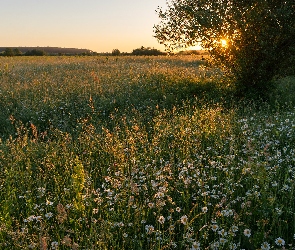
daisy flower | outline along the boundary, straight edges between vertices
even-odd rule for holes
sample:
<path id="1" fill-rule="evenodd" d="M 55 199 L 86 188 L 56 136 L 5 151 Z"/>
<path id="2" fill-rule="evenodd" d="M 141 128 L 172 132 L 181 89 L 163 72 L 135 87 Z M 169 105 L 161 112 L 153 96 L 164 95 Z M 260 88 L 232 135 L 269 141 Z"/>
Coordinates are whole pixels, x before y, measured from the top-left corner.
<path id="1" fill-rule="evenodd" d="M 175 227 L 174 225 L 170 225 L 169 227 L 169 231 L 172 232 L 174 231 Z"/>
<path id="2" fill-rule="evenodd" d="M 261 245 L 261 250 L 270 250 L 270 246 L 269 243 L 265 242 L 264 241 Z"/>
<path id="3" fill-rule="evenodd" d="M 284 238 L 283 240 L 281 237 L 278 237 L 275 241 L 275 243 L 279 246 L 284 246 L 285 244 Z"/>
<path id="4" fill-rule="evenodd" d="M 230 243 L 229 248 L 231 250 L 236 250 L 237 248 L 237 244 L 233 243 Z"/>
<path id="5" fill-rule="evenodd" d="M 146 225 L 145 228 L 146 232 L 149 234 L 153 232 L 154 231 L 154 227 L 151 225 Z"/>
<path id="6" fill-rule="evenodd" d="M 58 242 L 54 241 L 51 243 L 51 248 L 53 249 L 57 249 L 58 247 Z"/>
<path id="7" fill-rule="evenodd" d="M 53 202 L 52 202 L 48 200 L 46 200 L 46 205 L 51 205 L 49 206 L 53 205 Z"/>
<path id="8" fill-rule="evenodd" d="M 211 244 L 211 248 L 214 250 L 218 250 L 219 246 L 220 246 L 219 242 L 215 242 Z"/>
<path id="9" fill-rule="evenodd" d="M 246 237 L 250 237 L 251 235 L 251 230 L 250 229 L 246 229 L 244 230 L 244 234 Z"/>
<path id="10" fill-rule="evenodd" d="M 203 207 L 202 210 L 203 213 L 205 213 L 209 210 L 208 209 L 207 207 Z"/>
<path id="11" fill-rule="evenodd" d="M 47 213 L 46 212 L 45 216 L 47 219 L 51 218 L 53 215 L 53 213 L 51 212 Z"/>
<path id="12" fill-rule="evenodd" d="M 234 232 L 234 233 L 238 231 L 238 227 L 234 225 L 231 227 L 232 232 Z"/>
<path id="13" fill-rule="evenodd" d="M 220 229 L 222 230 L 218 231 L 218 234 L 224 237 L 228 234 L 224 229 Z"/>
<path id="14" fill-rule="evenodd" d="M 186 215 L 182 216 L 180 220 L 182 224 L 186 225 L 188 221 L 188 219 Z"/>
<path id="15" fill-rule="evenodd" d="M 212 224 L 211 227 L 211 228 L 215 233 L 218 229 L 220 227 L 216 224 Z"/>
<path id="16" fill-rule="evenodd" d="M 189 249 L 192 250 L 200 250 L 200 243 L 195 241 L 194 241 L 191 248 Z"/>
<path id="17" fill-rule="evenodd" d="M 227 242 L 227 239 L 223 238 L 220 238 L 220 244 L 223 245 Z"/>
<path id="18" fill-rule="evenodd" d="M 160 216 L 158 220 L 158 221 L 160 224 L 164 224 L 165 221 L 165 217 L 164 216 Z"/>

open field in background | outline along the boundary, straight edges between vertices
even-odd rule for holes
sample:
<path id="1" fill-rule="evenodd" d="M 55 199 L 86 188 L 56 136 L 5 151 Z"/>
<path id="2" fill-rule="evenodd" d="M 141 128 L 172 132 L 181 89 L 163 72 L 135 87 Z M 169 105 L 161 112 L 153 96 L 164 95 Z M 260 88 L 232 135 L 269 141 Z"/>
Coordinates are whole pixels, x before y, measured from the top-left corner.
<path id="1" fill-rule="evenodd" d="M 175 57 L 43 57 L 0 58 L 0 249 L 7 249 L 283 249 L 294 249 L 295 245 L 295 97 L 295 80 L 292 76 L 277 82 L 278 88 L 267 103 L 235 99 L 232 87 L 222 79 L 219 70 L 208 68 L 204 62 L 193 56 Z"/>

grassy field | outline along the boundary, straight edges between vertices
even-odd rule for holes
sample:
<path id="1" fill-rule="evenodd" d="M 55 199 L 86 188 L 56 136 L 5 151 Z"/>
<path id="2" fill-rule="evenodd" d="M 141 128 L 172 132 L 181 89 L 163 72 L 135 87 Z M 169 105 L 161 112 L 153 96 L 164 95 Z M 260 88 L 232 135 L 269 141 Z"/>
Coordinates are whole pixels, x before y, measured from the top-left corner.
<path id="1" fill-rule="evenodd" d="M 276 89 L 268 102 L 237 100 L 233 94 L 234 89 L 222 77 L 217 69 L 208 68 L 205 63 L 192 56 L 176 57 L 26 57 L 0 58 L 0 249 L 219 249 L 294 249 L 295 245 L 295 80 L 291 77 L 278 81 Z"/>

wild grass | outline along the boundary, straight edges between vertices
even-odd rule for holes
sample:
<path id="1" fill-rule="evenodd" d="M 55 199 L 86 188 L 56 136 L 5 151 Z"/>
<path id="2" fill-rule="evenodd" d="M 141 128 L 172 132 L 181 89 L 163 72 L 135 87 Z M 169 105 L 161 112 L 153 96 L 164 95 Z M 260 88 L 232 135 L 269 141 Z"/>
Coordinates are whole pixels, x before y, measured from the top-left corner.
<path id="1" fill-rule="evenodd" d="M 290 77 L 278 82 L 278 87 L 268 103 L 239 101 L 234 99 L 231 88 L 224 80 L 218 70 L 208 68 L 205 63 L 192 56 L 179 57 L 84 57 L 0 58 L 0 232 L 0 249 L 7 249 L 284 249 L 293 249 L 295 245 L 295 200 L 294 195 L 295 163 L 295 120 L 294 97 L 289 93 L 294 87 L 294 78 Z"/>

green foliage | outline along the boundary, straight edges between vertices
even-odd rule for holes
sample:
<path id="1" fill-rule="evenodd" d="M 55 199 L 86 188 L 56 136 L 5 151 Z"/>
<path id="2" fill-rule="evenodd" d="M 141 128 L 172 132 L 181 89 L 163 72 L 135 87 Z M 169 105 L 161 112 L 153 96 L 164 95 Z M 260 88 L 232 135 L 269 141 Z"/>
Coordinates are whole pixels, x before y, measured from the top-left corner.
<path id="1" fill-rule="evenodd" d="M 271 82 L 275 76 L 282 74 L 294 59 L 295 37 L 295 10 L 294 1 L 289 0 L 285 1 L 261 0 L 257 1 L 230 1 L 226 0 L 218 1 L 189 0 L 179 1 L 169 1 L 167 10 L 159 10 L 159 16 L 162 20 L 160 24 L 155 26 L 155 35 L 158 40 L 169 48 L 173 48 L 181 46 L 189 46 L 200 43 L 211 55 L 214 63 L 222 67 L 233 76 L 237 86 L 238 93 L 242 95 L 249 90 L 251 94 L 264 95 L 272 88 Z"/>

